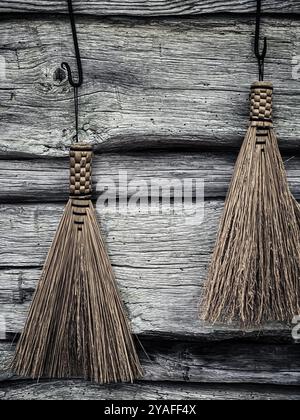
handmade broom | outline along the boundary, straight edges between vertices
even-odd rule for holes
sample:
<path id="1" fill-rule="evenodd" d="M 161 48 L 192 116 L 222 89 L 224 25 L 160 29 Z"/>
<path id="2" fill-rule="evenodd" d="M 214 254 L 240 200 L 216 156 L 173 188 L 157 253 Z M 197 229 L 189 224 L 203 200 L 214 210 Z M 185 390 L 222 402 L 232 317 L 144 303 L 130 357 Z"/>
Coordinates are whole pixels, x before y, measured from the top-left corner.
<path id="1" fill-rule="evenodd" d="M 205 319 L 212 322 L 227 322 L 238 321 L 245 326 L 254 326 L 270 321 L 292 321 L 293 317 L 300 312 L 300 212 L 298 204 L 291 194 L 288 185 L 284 167 L 273 128 L 272 117 L 272 103 L 273 85 L 268 82 L 263 82 L 264 62 L 267 50 L 266 38 L 263 53 L 259 54 L 259 34 L 261 7 L 262 2 L 258 1 L 256 37 L 256 55 L 259 61 L 260 81 L 253 84 L 251 91 L 251 112 L 250 125 L 237 161 L 233 177 L 229 191 L 209 272 L 207 285 L 203 303 L 204 308 L 203 313 Z"/>
<path id="2" fill-rule="evenodd" d="M 91 198 L 92 192 L 92 146 L 76 143 L 71 148 L 70 199 L 66 207 L 55 238 L 47 258 L 33 301 L 25 327 L 18 344 L 13 364 L 15 372 L 22 376 L 36 378 L 45 377 L 52 378 L 83 377 L 99 383 L 122 382 L 133 381 L 141 376 L 142 372 L 122 302 L 117 289 L 113 272 L 100 232 Z M 68 70 L 70 84 L 74 87 L 76 116 L 76 137 L 78 141 L 78 100 L 77 89 L 82 83 L 82 69 L 71 0 L 68 0 L 77 57 L 79 76 L 79 82 L 75 83 L 72 79 L 70 68 L 65 62 L 62 66 Z"/>

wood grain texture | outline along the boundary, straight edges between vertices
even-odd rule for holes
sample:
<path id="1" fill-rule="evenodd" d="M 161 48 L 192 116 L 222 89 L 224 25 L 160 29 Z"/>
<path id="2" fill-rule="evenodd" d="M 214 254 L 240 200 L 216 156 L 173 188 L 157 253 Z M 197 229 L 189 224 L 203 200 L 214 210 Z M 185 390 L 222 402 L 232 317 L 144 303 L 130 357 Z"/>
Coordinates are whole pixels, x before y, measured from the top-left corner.
<path id="1" fill-rule="evenodd" d="M 50 382 L 44 381 L 37 383 L 30 381 L 13 384 L 9 383 L 4 383 L 0 388 L 0 399 L 3 400 L 180 400 L 184 401 L 193 400 L 281 400 L 300 400 L 299 387 L 266 387 L 248 386 L 240 385 L 236 386 L 189 384 L 140 383 L 133 385 L 114 385 L 106 387 L 97 386 L 93 384 L 80 381 L 54 381 Z"/>
<path id="2" fill-rule="evenodd" d="M 274 385 L 300 385 L 300 345 L 287 345 L 250 343 L 226 343 L 212 344 L 164 341 L 158 343 L 152 340 L 141 340 L 145 352 L 140 349 L 140 357 L 144 372 L 144 381 L 157 381 L 199 383 L 246 383 Z M 10 343 L 0 342 L 0 381 L 11 379 L 18 380 L 11 372 L 10 367 L 15 347 Z"/>
<path id="3" fill-rule="evenodd" d="M 213 326 L 199 322 L 197 310 L 223 204 L 236 156 L 230 149 L 239 148 L 247 126 L 249 86 L 258 73 L 251 49 L 255 19 L 247 14 L 254 11 L 255 5 L 252 0 L 156 1 L 101 1 L 75 0 L 79 38 L 83 57 L 85 85 L 80 94 L 80 138 L 96 145 L 97 152 L 108 152 L 95 158 L 95 179 L 105 175 L 118 182 L 119 171 L 127 171 L 131 180 L 141 179 L 167 185 L 170 179 L 205 178 L 206 199 L 219 199 L 206 202 L 205 222 L 186 223 L 189 217 L 169 214 L 108 214 L 102 216 L 102 227 L 117 278 L 134 330 L 145 347 L 148 357 L 140 351 L 145 371 L 145 381 L 133 386 L 126 385 L 102 388 L 80 381 L 34 382 L 14 380 L 8 368 L 12 353 L 11 344 L 0 342 L 0 388 L 0 399 L 191 399 L 299 399 L 299 388 L 289 387 L 300 383 L 299 346 L 293 345 L 290 326 L 268 325 L 259 331 L 241 331 L 238 326 Z M 67 17 L 49 14 L 67 12 L 62 1 L 0 1 L 0 159 L 0 171 L 0 214 L 0 323 L 5 322 L 7 340 L 21 331 L 48 250 L 60 217 L 68 189 L 68 147 L 74 133 L 72 92 L 63 77 L 57 73 L 60 62 L 66 59 L 74 65 L 70 28 Z M 275 84 L 275 120 L 293 194 L 299 199 L 299 157 L 300 117 L 298 72 L 293 74 L 292 58 L 299 55 L 300 23 L 297 16 L 279 14 L 300 13 L 300 3 L 296 0 L 282 2 L 265 0 L 263 10 L 279 15 L 264 17 L 264 31 L 269 39 L 269 55 L 266 67 L 267 75 Z M 146 16 L 142 18 L 101 18 L 112 15 Z M 170 149 L 168 153 L 148 152 L 149 148 Z M 215 16 L 220 12 L 237 12 L 237 16 Z M 181 19 L 151 17 L 183 15 Z M 130 198 L 136 191 L 132 185 L 127 192 Z M 212 15 L 185 18 L 184 14 Z M 40 204 L 8 204 L 34 201 Z M 173 154 L 176 147 L 186 151 Z M 142 154 L 129 151 L 143 149 Z M 4 13 L 19 13 L 16 17 Z M 15 160 L 24 157 L 34 160 Z M 205 149 L 217 151 L 201 153 Z"/>
<path id="4" fill-rule="evenodd" d="M 136 193 L 136 186 L 138 182 L 146 182 L 149 188 L 141 189 L 141 195 L 148 196 L 152 192 L 154 197 L 161 195 L 161 191 L 155 189 L 151 190 L 151 186 L 159 186 L 163 188 L 169 188 L 172 198 L 175 193 L 168 187 L 176 181 L 183 183 L 186 193 L 194 197 L 196 196 L 197 190 L 195 185 L 190 187 L 187 181 L 184 185 L 185 180 L 203 180 L 205 185 L 205 198 L 225 197 L 227 193 L 238 153 L 201 153 L 190 152 L 171 153 L 143 152 L 143 153 L 111 154 L 103 154 L 95 156 L 93 162 L 94 198 L 98 197 L 104 193 L 107 187 L 115 188 L 118 196 L 125 194 L 130 198 Z M 2 160 L 0 167 L 0 203 L 35 202 L 56 202 L 61 201 L 66 202 L 68 198 L 69 180 L 69 159 L 35 159 L 33 160 Z M 291 190 L 296 198 L 300 198 L 300 157 L 291 152 L 283 155 Z"/>
<path id="5" fill-rule="evenodd" d="M 195 210 L 199 211 L 194 219 L 191 215 L 151 214 L 142 214 L 144 209 L 128 214 L 120 214 L 108 213 L 101 217 L 102 229 L 123 298 L 127 306 L 135 334 L 148 335 L 198 337 L 204 340 L 217 340 L 242 336 L 252 337 L 263 336 L 291 340 L 291 327 L 281 325 L 267 325 L 260 330 L 241 331 L 238 326 L 224 326 L 201 323 L 198 318 L 198 308 L 208 265 L 215 240 L 218 223 L 223 206 L 223 201 L 211 201 L 205 203 L 205 223 L 201 222 L 202 203 L 194 204 L 189 214 Z M 0 210 L 1 219 L 0 232 L 0 268 L 2 268 L 0 279 L 2 314 L 5 318 L 7 331 L 12 333 L 20 332 L 23 327 L 33 291 L 40 274 L 40 268 L 45 259 L 63 210 L 63 204 L 44 204 L 39 205 L 1 205 Z"/>
<path id="6" fill-rule="evenodd" d="M 249 110 L 249 86 L 257 76 L 257 65 L 252 53 L 253 27 L 254 21 L 246 17 L 235 18 L 215 16 L 179 20 L 173 19 L 133 19 L 123 18 L 105 19 L 82 17 L 78 19 L 78 31 L 83 59 L 85 83 L 80 93 L 80 136 L 82 140 L 94 143 L 99 151 L 156 148 L 232 148 L 239 148 L 247 126 Z M 2 77 L 0 82 L 1 100 L 0 114 L 3 128 L 0 133 L 0 157 L 41 156 L 66 156 L 74 132 L 73 97 L 68 82 L 60 80 L 56 71 L 62 61 L 67 58 L 73 66 L 74 62 L 70 46 L 72 42 L 67 18 L 29 16 L 27 20 L 10 18 L 1 22 L 0 41 Z M 265 32 L 269 39 L 269 56 L 266 68 L 266 78 L 271 78 L 275 86 L 275 120 L 282 148 L 299 149 L 300 124 L 299 81 L 293 78 L 293 58 L 298 55 L 300 40 L 300 21 L 286 17 L 282 19 L 268 18 L 265 23 Z M 296 70 L 294 78 L 299 77 Z"/>
<path id="7" fill-rule="evenodd" d="M 251 0 L 246 0 L 241 2 L 240 0 L 228 0 L 214 1 L 204 0 L 197 2 L 190 0 L 152 0 L 148 1 L 144 0 L 98 0 L 94 1 L 86 0 L 76 0 L 74 3 L 74 10 L 78 13 L 96 15 L 130 15 L 147 16 L 182 15 L 212 13 L 224 12 L 249 13 L 255 11 L 255 3 Z M 0 12 L 7 13 L 29 12 L 34 13 L 41 12 L 46 13 L 50 12 L 62 13 L 66 13 L 66 7 L 62 1 L 56 0 L 32 0 L 28 3 L 17 0 L 5 0 L 1 1 Z M 298 0 L 287 0 L 282 3 L 275 0 L 265 0 L 263 9 L 265 12 L 288 13 L 300 13 L 300 6 Z"/>

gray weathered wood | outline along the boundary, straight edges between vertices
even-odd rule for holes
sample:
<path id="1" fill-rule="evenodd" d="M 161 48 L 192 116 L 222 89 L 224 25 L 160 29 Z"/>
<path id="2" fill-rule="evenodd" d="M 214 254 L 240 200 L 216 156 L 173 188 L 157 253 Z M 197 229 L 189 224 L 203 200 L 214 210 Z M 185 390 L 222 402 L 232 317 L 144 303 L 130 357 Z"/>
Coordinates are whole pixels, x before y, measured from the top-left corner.
<path id="1" fill-rule="evenodd" d="M 171 398 L 190 399 L 300 399 L 299 388 L 280 385 L 300 385 L 300 347 L 293 344 L 265 344 L 271 339 L 291 343 L 291 326 L 269 324 L 260 330 L 240 331 L 238 326 L 212 326 L 199 321 L 197 311 L 226 190 L 230 179 L 236 154 L 228 149 L 239 147 L 247 125 L 249 84 L 258 73 L 252 51 L 254 17 L 247 14 L 255 9 L 253 0 L 189 1 L 101 1 L 75 0 L 76 13 L 93 15 L 78 17 L 78 29 L 86 82 L 81 92 L 80 135 L 83 140 L 94 143 L 98 152 L 127 151 L 132 149 L 167 148 L 173 151 L 163 155 L 158 152 L 97 155 L 93 173 L 98 184 L 98 195 L 102 192 L 99 177 L 108 176 L 115 182 L 120 171 L 127 171 L 130 180 L 141 179 L 168 186 L 168 179 L 205 178 L 207 198 L 220 198 L 206 203 L 206 222 L 179 214 L 142 214 L 134 210 L 130 215 L 109 213 L 102 216 L 102 227 L 122 295 L 127 307 L 134 333 L 138 334 L 148 355 L 141 353 L 146 380 L 134 386 L 99 387 L 80 381 L 22 382 L 9 371 L 13 348 L 0 341 L 0 387 L 0 399 L 156 399 Z M 0 202 L 50 202 L 54 204 L 0 205 L 0 339 L 10 340 L 22 329 L 46 254 L 62 213 L 62 204 L 55 204 L 67 200 L 68 168 L 67 154 L 74 127 L 72 93 L 65 80 L 59 81 L 57 70 L 61 61 L 66 59 L 74 64 L 70 27 L 66 16 L 48 15 L 49 11 L 66 12 L 66 3 L 59 1 L 33 0 L 29 2 L 1 1 L 0 12 L 28 12 L 26 19 L 3 15 L 0 27 L 0 159 L 29 157 L 35 160 L 1 160 L 0 171 Z M 280 13 L 300 13 L 300 1 L 265 0 L 264 11 L 279 13 L 277 18 L 269 16 L 264 19 L 264 29 L 269 39 L 269 55 L 266 72 L 276 85 L 275 118 L 293 193 L 299 198 L 299 157 L 293 157 L 300 148 L 300 107 L 298 103 L 300 72 L 293 71 L 292 58 L 299 55 L 300 23 L 297 16 L 279 16 Z M 103 18 L 99 16 L 118 14 L 146 16 L 204 14 L 212 15 L 188 19 L 155 19 Z M 216 12 L 248 13 L 244 16 L 214 16 Z M 201 152 L 206 148 L 226 149 L 227 154 Z M 222 339 L 251 338 L 251 342 L 222 342 Z M 184 153 L 173 153 L 176 146 L 185 149 Z M 134 194 L 135 186 L 128 189 L 128 198 Z M 199 201 L 190 208 L 201 210 Z M 195 148 L 202 153 L 185 152 Z M 242 386 L 247 382 L 256 386 Z"/>
<path id="2" fill-rule="evenodd" d="M 198 311 L 199 301 L 216 235 L 217 228 L 223 205 L 221 201 L 205 202 L 205 223 L 201 223 L 201 213 L 194 219 L 190 216 L 164 214 L 143 214 L 145 207 L 128 215 L 109 213 L 101 217 L 102 227 L 124 301 L 126 302 L 135 333 L 144 335 L 193 336 L 205 339 L 220 339 L 243 336 L 244 332 L 239 330 L 238 326 L 213 326 L 199 321 Z M 0 236 L 2 240 L 0 244 L 0 281 L 2 313 L 6 320 L 8 332 L 19 332 L 23 327 L 32 293 L 40 272 L 36 269 L 27 270 L 31 267 L 40 267 L 43 263 L 58 225 L 63 208 L 63 204 L 46 204 L 42 205 L 0 205 Z M 274 325 L 267 325 L 260 331 L 251 330 L 246 333 L 248 337 L 260 335 L 291 339 L 291 330 L 288 326 Z M 193 209 L 201 210 L 202 203 L 193 205 Z"/>
<path id="3" fill-rule="evenodd" d="M 122 18 L 100 19 L 83 17 L 78 20 L 78 30 L 83 59 L 85 82 L 80 94 L 80 119 L 81 139 L 94 143 L 100 151 L 166 147 L 201 147 L 239 147 L 247 127 L 249 86 L 257 77 L 257 65 L 252 52 L 253 30 L 254 21 L 247 18 L 218 17 L 199 17 L 187 20 L 165 19 L 138 20 Z M 12 19 L 2 20 L 0 30 L 1 68 L 1 107 L 0 156 L 65 156 L 74 131 L 73 100 L 72 92 L 67 82 L 55 79 L 54 74 L 63 59 L 67 58 L 73 66 L 70 28 L 66 18 L 58 19 L 50 17 L 40 18 L 34 16 L 25 21 Z M 300 126 L 299 81 L 292 78 L 292 59 L 299 54 L 300 32 L 300 21 L 288 17 L 283 19 L 268 18 L 265 23 L 265 32 L 269 39 L 269 56 L 266 68 L 266 78 L 271 78 L 275 85 L 275 119 L 282 147 L 299 149 Z M 294 77 L 299 77 L 296 70 Z"/>
<path id="4" fill-rule="evenodd" d="M 205 198 L 220 197 L 225 197 L 227 193 L 237 155 L 236 153 L 188 153 L 184 152 L 174 153 L 152 153 L 112 154 L 104 154 L 95 156 L 93 164 L 93 176 L 95 183 L 94 198 L 104 193 L 106 185 L 115 187 L 118 195 L 125 193 L 130 198 L 136 191 L 136 185 L 132 183 L 140 180 L 148 183 L 148 189 L 142 190 L 142 195 L 149 195 L 151 185 L 158 185 L 167 188 L 173 182 L 177 180 L 183 183 L 187 179 L 203 180 L 205 184 Z M 69 159 L 38 159 L 36 160 L 5 160 L 1 162 L 0 171 L 0 203 L 17 202 L 39 202 L 64 201 L 68 200 L 69 182 Z M 296 198 L 300 198 L 300 157 L 290 153 L 283 156 L 291 189 Z M 186 182 L 185 192 L 195 197 L 196 193 L 196 188 L 191 189 Z M 151 190 L 155 197 L 160 191 Z"/>
<path id="5" fill-rule="evenodd" d="M 232 343 L 208 344 L 165 341 L 158 344 L 154 341 L 141 340 L 146 353 L 140 349 L 140 357 L 144 372 L 144 381 L 164 381 L 200 383 L 246 383 L 276 385 L 300 385 L 300 345 L 291 345 Z M 8 379 L 19 380 L 12 372 L 10 368 L 15 347 L 9 343 L 0 342 L 0 382 Z"/>
<path id="6" fill-rule="evenodd" d="M 299 387 L 277 387 L 237 386 L 185 384 L 166 384 L 140 383 L 132 385 L 122 384 L 124 385 L 99 386 L 85 382 L 84 381 L 53 381 L 51 382 L 43 381 L 39 383 L 31 381 L 17 383 L 13 385 L 11 383 L 7 383 L 0 387 L 0 399 L 5 400 L 174 400 L 181 400 L 185 401 L 192 400 L 290 400 L 300 400 Z M 108 401 L 106 405 L 111 406 L 111 403 Z"/>
<path id="7" fill-rule="evenodd" d="M 227 12 L 248 13 L 255 11 L 255 4 L 253 0 L 229 0 L 215 1 L 203 0 L 196 2 L 192 0 L 128 0 L 98 0 L 94 1 L 84 0 L 76 0 L 74 3 L 74 10 L 78 13 L 97 15 L 140 15 L 144 16 L 200 14 L 207 13 Z M 29 2 L 23 2 L 19 0 L 1 0 L 0 12 L 47 12 L 66 13 L 66 6 L 62 0 L 32 0 Z M 300 13 L 300 6 L 298 0 L 286 0 L 282 3 L 275 0 L 265 0 L 263 6 L 264 12 L 291 13 Z"/>
<path id="8" fill-rule="evenodd" d="M 15 346 L 10 343 L 0 342 L 0 382 L 3 381 L 10 379 L 14 377 L 12 372 L 11 371 L 11 364 L 13 357 Z"/>

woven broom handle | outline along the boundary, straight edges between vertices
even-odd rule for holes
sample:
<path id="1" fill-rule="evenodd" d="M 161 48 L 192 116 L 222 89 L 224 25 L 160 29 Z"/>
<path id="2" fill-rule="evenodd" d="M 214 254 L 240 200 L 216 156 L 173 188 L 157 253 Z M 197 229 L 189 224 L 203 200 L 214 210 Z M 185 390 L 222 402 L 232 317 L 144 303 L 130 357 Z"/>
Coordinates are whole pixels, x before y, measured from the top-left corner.
<path id="1" fill-rule="evenodd" d="M 91 198 L 92 192 L 92 158 L 93 154 L 91 146 L 84 144 L 76 144 L 71 146 L 70 153 L 70 197 L 80 199 L 87 199 Z"/>
<path id="2" fill-rule="evenodd" d="M 273 90 L 273 84 L 269 82 L 257 82 L 252 85 L 251 90 L 251 109 L 250 113 L 251 121 L 255 124 L 259 125 L 260 123 L 264 123 L 265 127 L 267 125 L 272 126 L 272 116 L 273 106 L 272 102 Z"/>

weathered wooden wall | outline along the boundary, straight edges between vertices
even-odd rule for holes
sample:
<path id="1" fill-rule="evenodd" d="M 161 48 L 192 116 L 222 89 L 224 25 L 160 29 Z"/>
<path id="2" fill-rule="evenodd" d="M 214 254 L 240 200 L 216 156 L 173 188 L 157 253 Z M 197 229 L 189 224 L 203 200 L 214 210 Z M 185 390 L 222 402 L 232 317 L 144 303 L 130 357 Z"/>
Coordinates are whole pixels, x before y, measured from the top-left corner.
<path id="1" fill-rule="evenodd" d="M 72 93 L 63 73 L 58 70 L 63 60 L 74 63 L 72 39 L 63 1 L 33 0 L 29 3 L 12 0 L 0 3 L 0 239 L 0 315 L 6 322 L 6 334 L 0 342 L 0 399 L 182 398 L 211 399 L 300 399 L 300 346 L 293 343 L 289 326 L 268 324 L 260 330 L 242 331 L 236 326 L 212 326 L 198 321 L 198 307 L 222 209 L 237 153 L 247 126 L 249 85 L 256 79 L 257 70 L 252 51 L 255 0 L 197 1 L 140 1 L 122 0 L 104 1 L 74 0 L 74 7 L 78 14 L 78 31 L 83 60 L 85 83 L 80 93 L 80 137 L 96 146 L 94 173 L 98 185 L 95 197 L 102 194 L 101 177 L 109 177 L 118 184 L 119 171 L 127 171 L 129 180 L 143 179 L 165 185 L 174 179 L 196 178 L 205 179 L 205 218 L 203 223 L 188 224 L 183 215 L 159 214 L 143 214 L 143 208 L 128 215 L 108 213 L 99 217 L 120 288 L 134 329 L 148 356 L 141 351 L 145 380 L 134 386 L 97 387 L 78 380 L 34 383 L 30 381 L 20 381 L 10 373 L 9 364 L 14 348 L 12 341 L 22 328 L 45 257 L 67 198 L 68 184 L 68 148 L 74 133 Z M 293 58 L 300 55 L 300 1 L 265 0 L 264 28 L 269 40 L 269 54 L 265 73 L 275 84 L 275 121 L 291 187 L 295 197 L 300 198 L 300 159 L 299 155 L 300 121 L 300 81 L 293 78 Z M 128 199 L 136 192 L 133 186 L 128 189 Z M 202 205 L 194 200 L 193 210 Z"/>
<path id="2" fill-rule="evenodd" d="M 204 0 L 200 1 L 188 0 L 112 0 L 79 0 L 74 3 L 74 9 L 78 12 L 100 16 L 122 15 L 155 16 L 184 15 L 227 12 L 248 13 L 256 11 L 256 3 L 252 0 Z M 65 13 L 66 8 L 61 0 L 32 0 L 27 4 L 18 0 L 2 0 L 0 8 L 0 12 L 27 12 L 31 13 L 36 12 L 56 12 Z M 287 0 L 280 2 L 277 0 L 264 0 L 264 10 L 268 12 L 281 13 L 300 13 L 300 6 L 298 0 Z"/>

